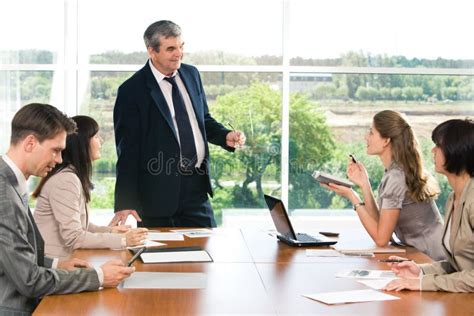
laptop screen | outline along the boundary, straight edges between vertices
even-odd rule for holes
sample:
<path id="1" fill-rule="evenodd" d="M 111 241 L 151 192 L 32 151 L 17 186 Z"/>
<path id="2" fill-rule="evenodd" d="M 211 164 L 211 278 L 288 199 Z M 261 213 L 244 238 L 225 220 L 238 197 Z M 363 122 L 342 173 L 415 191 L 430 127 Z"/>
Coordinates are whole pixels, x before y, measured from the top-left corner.
<path id="1" fill-rule="evenodd" d="M 291 239 L 296 240 L 296 237 L 285 208 L 281 200 L 275 198 L 268 195 L 263 195 L 270 211 L 272 219 L 275 225 L 277 232 L 282 235 L 286 237 Z"/>

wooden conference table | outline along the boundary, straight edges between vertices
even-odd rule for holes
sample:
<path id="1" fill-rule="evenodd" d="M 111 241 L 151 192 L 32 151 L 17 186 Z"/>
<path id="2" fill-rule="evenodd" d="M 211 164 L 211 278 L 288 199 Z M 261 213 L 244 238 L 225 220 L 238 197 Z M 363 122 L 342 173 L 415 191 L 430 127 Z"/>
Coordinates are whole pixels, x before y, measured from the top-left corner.
<path id="1" fill-rule="evenodd" d="M 388 257 L 387 253 L 373 258 L 307 257 L 304 248 L 294 248 L 276 241 L 276 237 L 266 230 L 220 228 L 214 229 L 213 236 L 204 238 L 187 238 L 183 241 L 166 242 L 169 247 L 190 246 L 199 246 L 208 251 L 215 262 L 206 263 L 143 264 L 139 259 L 134 264 L 137 271 L 174 272 L 204 272 L 207 279 L 206 289 L 125 289 L 121 287 L 93 292 L 65 295 L 54 295 L 44 298 L 33 315 L 200 315 L 219 314 L 288 315 L 292 314 L 353 315 L 472 315 L 474 311 L 474 294 L 460 294 L 436 292 L 388 292 L 401 298 L 400 300 L 333 305 L 328 305 L 303 297 L 302 294 L 347 290 L 368 289 L 363 285 L 350 279 L 338 278 L 334 276 L 339 270 L 360 268 L 369 269 L 388 269 L 387 265 L 376 260 Z M 127 251 L 97 250 L 78 250 L 74 256 L 88 260 L 96 266 L 108 260 L 117 258 L 127 261 L 132 255 Z M 358 231 L 343 231 L 339 239 L 339 245 L 358 245 L 362 247 L 374 244 L 368 239 L 366 232 Z M 431 261 L 428 257 L 412 248 L 407 248 L 406 256 L 420 263 Z"/>

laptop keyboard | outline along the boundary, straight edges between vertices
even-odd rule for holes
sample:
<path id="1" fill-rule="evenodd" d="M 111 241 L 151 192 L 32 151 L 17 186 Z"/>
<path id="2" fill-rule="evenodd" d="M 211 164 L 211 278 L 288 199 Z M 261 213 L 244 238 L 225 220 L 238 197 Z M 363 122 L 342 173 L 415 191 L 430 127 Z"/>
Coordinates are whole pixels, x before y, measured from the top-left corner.
<path id="1" fill-rule="evenodd" d="M 304 233 L 297 233 L 297 240 L 303 242 L 318 242 L 322 241 L 322 240 L 309 235 Z"/>

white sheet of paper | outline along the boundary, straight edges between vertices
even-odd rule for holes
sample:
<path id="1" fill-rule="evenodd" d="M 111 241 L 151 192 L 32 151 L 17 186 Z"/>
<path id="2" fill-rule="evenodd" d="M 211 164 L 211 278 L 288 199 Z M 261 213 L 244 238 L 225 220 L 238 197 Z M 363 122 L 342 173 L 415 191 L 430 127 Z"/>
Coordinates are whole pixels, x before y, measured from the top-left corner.
<path id="1" fill-rule="evenodd" d="M 166 244 L 146 239 L 143 245 L 131 246 L 127 247 L 127 249 L 139 249 L 143 247 L 150 248 L 154 247 L 165 246 Z"/>
<path id="2" fill-rule="evenodd" d="M 322 250 L 314 249 L 306 249 L 306 256 L 311 257 L 344 257 L 344 254 L 342 254 L 335 250 L 331 249 L 320 249 Z"/>
<path id="3" fill-rule="evenodd" d="M 315 300 L 320 301 L 327 304 L 355 303 L 356 302 L 381 301 L 390 300 L 398 300 L 399 298 L 395 296 L 387 294 L 373 290 L 369 289 L 367 290 L 359 290 L 345 291 L 335 292 L 319 293 L 303 295 L 308 298 Z"/>
<path id="4" fill-rule="evenodd" d="M 385 287 L 388 283 L 395 279 L 396 278 L 391 279 L 380 279 L 362 280 L 358 280 L 356 281 L 367 286 L 371 288 L 376 290 L 380 290 Z"/>
<path id="5" fill-rule="evenodd" d="M 211 258 L 207 252 L 203 250 L 198 250 L 194 251 L 185 251 L 163 252 L 157 252 L 143 253 L 141 256 L 142 261 L 145 263 L 160 263 L 183 262 L 212 262 Z"/>
<path id="6" fill-rule="evenodd" d="M 177 241 L 184 240 L 184 238 L 182 234 L 180 234 L 173 232 L 149 232 L 147 235 L 147 239 L 153 240 L 166 241 Z"/>
<path id="7" fill-rule="evenodd" d="M 343 278 L 369 279 L 392 279 L 396 278 L 396 275 L 390 270 L 376 270 L 358 269 L 355 269 L 351 270 L 343 270 L 336 273 L 336 277 Z"/>
<path id="8" fill-rule="evenodd" d="M 187 232 L 183 234 L 185 236 L 191 238 L 209 237 L 214 233 L 205 231 L 195 231 L 193 232 Z"/>
<path id="9" fill-rule="evenodd" d="M 193 229 L 176 229 L 170 230 L 170 231 L 183 234 L 189 233 L 202 232 L 212 233 L 212 230 L 205 228 L 197 228 Z"/>
<path id="10" fill-rule="evenodd" d="M 128 278 L 124 280 L 123 287 L 128 289 L 135 288 L 158 289 L 201 289 L 206 288 L 207 280 L 205 273 L 178 273 L 156 272 L 135 272 Z"/>

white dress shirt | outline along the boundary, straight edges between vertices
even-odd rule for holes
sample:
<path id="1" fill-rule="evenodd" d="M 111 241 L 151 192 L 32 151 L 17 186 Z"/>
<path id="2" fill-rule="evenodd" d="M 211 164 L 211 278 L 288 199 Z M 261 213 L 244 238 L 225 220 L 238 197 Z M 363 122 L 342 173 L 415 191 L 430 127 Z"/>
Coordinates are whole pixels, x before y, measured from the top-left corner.
<path id="1" fill-rule="evenodd" d="M 197 160 L 196 167 L 200 167 L 205 155 L 205 149 L 203 137 L 201 133 L 191 100 L 184 84 L 176 70 L 172 76 L 175 76 L 175 80 L 182 96 L 185 104 L 186 109 L 190 122 L 194 138 L 194 142 L 196 146 Z M 156 69 L 149 59 L 149 64 L 153 74 L 164 96 L 168 106 L 178 138 L 179 143 L 179 134 L 172 98 L 172 85 L 163 78 L 168 77 Z"/>

